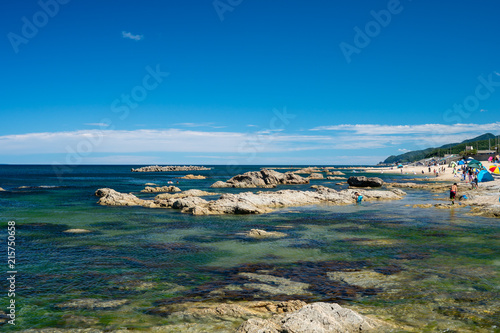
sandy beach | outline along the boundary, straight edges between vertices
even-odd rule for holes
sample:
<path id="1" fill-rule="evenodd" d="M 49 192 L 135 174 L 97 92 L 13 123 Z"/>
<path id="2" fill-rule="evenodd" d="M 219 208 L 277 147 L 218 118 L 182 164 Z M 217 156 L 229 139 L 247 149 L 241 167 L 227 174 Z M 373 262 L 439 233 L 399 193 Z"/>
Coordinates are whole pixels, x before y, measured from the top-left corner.
<path id="1" fill-rule="evenodd" d="M 425 166 L 404 166 L 403 168 L 391 167 L 373 167 L 363 168 L 362 170 L 366 172 L 374 173 L 387 174 L 401 174 L 405 175 L 426 176 L 431 180 L 438 181 L 455 181 L 460 182 L 461 178 L 458 176 L 462 174 L 454 176 L 453 173 L 453 168 L 446 165 L 444 171 L 440 171 L 438 176 L 436 177 L 434 173 L 434 169 L 439 170 L 442 166 L 434 166 L 430 167 L 430 173 L 429 171 L 429 167 Z M 490 162 L 481 162 L 487 169 L 494 164 Z M 495 183 L 500 181 L 500 174 L 499 177 L 495 179 Z"/>

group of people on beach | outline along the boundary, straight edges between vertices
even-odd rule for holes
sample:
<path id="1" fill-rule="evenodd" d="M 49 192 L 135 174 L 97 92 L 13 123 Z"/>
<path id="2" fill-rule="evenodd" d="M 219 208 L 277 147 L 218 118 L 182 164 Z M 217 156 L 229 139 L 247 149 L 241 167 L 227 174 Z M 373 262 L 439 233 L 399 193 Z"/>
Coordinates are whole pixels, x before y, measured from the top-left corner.
<path id="1" fill-rule="evenodd" d="M 473 189 L 477 188 L 478 184 L 478 179 L 477 177 L 479 173 L 479 171 L 480 170 L 471 168 L 465 165 L 463 165 L 459 168 L 458 169 L 456 164 L 453 167 L 453 173 L 454 177 L 461 177 L 462 181 L 466 182 L 471 184 Z M 461 173 L 461 176 L 458 174 Z"/>

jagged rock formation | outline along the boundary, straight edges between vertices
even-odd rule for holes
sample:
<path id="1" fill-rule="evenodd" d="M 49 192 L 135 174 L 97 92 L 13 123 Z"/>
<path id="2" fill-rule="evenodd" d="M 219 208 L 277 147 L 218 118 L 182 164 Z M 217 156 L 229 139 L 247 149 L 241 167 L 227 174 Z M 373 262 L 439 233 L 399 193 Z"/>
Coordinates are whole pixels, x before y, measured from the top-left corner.
<path id="1" fill-rule="evenodd" d="M 274 333 L 283 333 L 330 332 L 334 333 L 365 332 L 373 331 L 385 326 L 382 322 L 364 316 L 352 310 L 342 307 L 335 303 L 324 303 L 320 302 L 307 305 L 303 307 L 299 310 L 285 315 L 276 315 L 270 319 L 254 318 L 249 319 L 237 329 L 236 333 L 255 333 L 259 332 Z"/>
<path id="2" fill-rule="evenodd" d="M 117 206 L 140 206 L 144 205 L 146 201 L 138 198 L 134 194 L 129 194 L 121 193 L 109 188 L 101 188 L 103 189 L 98 189 L 95 193 L 96 196 L 100 197 L 98 204 L 102 205 Z"/>
<path id="3" fill-rule="evenodd" d="M 274 192 L 246 192 L 235 194 L 226 193 L 216 200 L 208 201 L 196 196 L 189 196 L 181 198 L 170 197 L 165 199 L 161 197 L 154 200 L 142 200 L 131 194 L 123 194 L 110 189 L 100 189 L 96 191 L 96 195 L 102 198 L 97 202 L 102 205 L 123 206 L 140 206 L 152 208 L 168 208 L 179 209 L 184 213 L 189 213 L 195 215 L 247 214 L 260 214 L 270 212 L 274 209 L 278 208 L 326 203 L 337 205 L 342 205 L 355 203 L 354 190 L 345 190 L 338 192 L 333 189 L 321 186 L 315 186 L 316 191 L 283 190 Z M 395 200 L 400 199 L 406 194 L 397 188 L 391 191 L 360 191 L 366 201 L 377 200 Z"/>
<path id="4" fill-rule="evenodd" d="M 201 166 L 159 166 L 155 165 L 157 166 L 147 166 L 135 169 L 133 168 L 130 170 L 133 172 L 163 172 L 182 171 L 199 171 L 210 170 L 213 168 L 209 168 Z"/>
<path id="5" fill-rule="evenodd" d="M 223 188 L 227 187 L 236 188 L 254 188 L 258 187 L 267 188 L 272 188 L 278 185 L 303 184 L 308 184 L 309 180 L 291 172 L 281 173 L 274 170 L 265 169 L 258 171 L 254 171 L 235 176 L 225 182 L 219 181 L 215 183 L 210 187 L 215 188 Z"/>

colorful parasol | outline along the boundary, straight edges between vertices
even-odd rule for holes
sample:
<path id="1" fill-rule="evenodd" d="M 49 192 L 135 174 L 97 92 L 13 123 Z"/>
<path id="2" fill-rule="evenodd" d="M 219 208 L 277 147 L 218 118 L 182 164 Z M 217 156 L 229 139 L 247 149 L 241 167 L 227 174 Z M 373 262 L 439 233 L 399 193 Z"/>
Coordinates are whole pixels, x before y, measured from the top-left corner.
<path id="1" fill-rule="evenodd" d="M 500 174 L 500 168 L 498 166 L 494 165 L 490 167 L 489 170 L 491 173 Z"/>

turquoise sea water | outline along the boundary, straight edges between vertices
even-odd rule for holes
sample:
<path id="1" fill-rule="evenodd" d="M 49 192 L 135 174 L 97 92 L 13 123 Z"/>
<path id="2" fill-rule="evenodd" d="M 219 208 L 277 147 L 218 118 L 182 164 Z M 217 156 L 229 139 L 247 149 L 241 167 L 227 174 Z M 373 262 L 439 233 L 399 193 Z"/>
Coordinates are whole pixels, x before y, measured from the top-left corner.
<path id="1" fill-rule="evenodd" d="M 0 233 L 4 262 L 2 272 L 7 273 L 7 221 L 16 221 L 16 325 L 3 324 L 2 331 L 52 327 L 56 328 L 145 329 L 156 326 L 173 324 L 173 319 L 159 309 L 164 305 L 188 302 L 230 302 L 244 300 L 272 300 L 301 299 L 307 302 L 319 301 L 338 302 L 366 314 L 371 314 L 414 331 L 445 332 L 500 332 L 500 312 L 499 289 L 500 241 L 498 220 L 467 215 L 467 208 L 448 210 L 412 208 L 413 203 L 427 203 L 447 196 L 411 189 L 403 200 L 388 202 L 364 202 L 360 205 L 340 206 L 323 205 L 285 208 L 269 214 L 250 216 L 190 216 L 174 210 L 99 206 L 93 192 L 99 188 L 109 187 L 121 192 L 131 192 L 142 198 L 153 198 L 155 194 L 139 193 L 148 181 L 163 186 L 170 180 L 183 190 L 193 188 L 214 191 L 208 187 L 217 180 L 225 180 L 238 173 L 261 169 L 257 166 L 228 167 L 216 166 L 210 171 L 155 173 L 132 173 L 129 166 L 71 166 L 58 174 L 51 166 L 0 166 L 0 186 L 7 191 L 0 193 Z M 256 272 L 283 278 L 295 282 L 306 283 L 308 287 L 300 292 L 270 292 L 241 277 Z M 246 238 L 243 233 L 253 228 L 285 232 L 288 237 L 272 240 L 255 240 Z M 71 301 L 84 299 L 106 301 L 127 300 L 118 306 L 84 307 L 71 305 Z M 3 285 L 0 311 L 7 312 L 8 303 L 6 278 Z M 206 175 L 207 180 L 184 180 L 175 178 L 189 173 Z M 311 185 L 323 185 L 339 189 L 346 186 L 335 185 L 338 181 L 312 180 Z M 381 175 L 387 181 L 401 181 L 414 175 Z M 75 228 L 91 230 L 85 234 L 67 234 L 65 230 Z M 310 185 L 278 187 L 307 190 Z M 238 192 L 238 189 L 215 189 L 219 192 Z"/>

